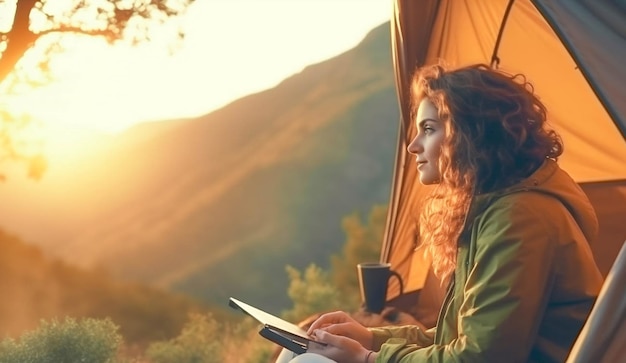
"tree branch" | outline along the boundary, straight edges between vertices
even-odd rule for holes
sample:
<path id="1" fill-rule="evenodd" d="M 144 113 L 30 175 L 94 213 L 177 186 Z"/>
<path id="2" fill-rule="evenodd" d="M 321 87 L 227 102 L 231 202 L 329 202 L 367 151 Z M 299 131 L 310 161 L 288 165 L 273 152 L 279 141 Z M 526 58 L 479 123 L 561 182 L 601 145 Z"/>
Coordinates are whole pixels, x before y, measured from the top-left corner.
<path id="1" fill-rule="evenodd" d="M 13 26 L 9 32 L 5 33 L 7 40 L 7 46 L 0 59 L 0 82 L 6 78 L 6 77 L 13 69 L 22 56 L 39 37 L 39 34 L 32 33 L 29 29 L 29 19 L 30 13 L 37 0 L 18 0 L 14 18 Z"/>
<path id="2" fill-rule="evenodd" d="M 119 38 L 119 35 L 112 31 L 107 29 L 103 30 L 86 30 L 82 28 L 78 27 L 66 26 L 62 26 L 57 28 L 45 30 L 36 34 L 40 37 L 48 34 L 55 33 L 73 33 L 82 34 L 90 36 L 101 36 L 106 38 L 110 41 Z"/>

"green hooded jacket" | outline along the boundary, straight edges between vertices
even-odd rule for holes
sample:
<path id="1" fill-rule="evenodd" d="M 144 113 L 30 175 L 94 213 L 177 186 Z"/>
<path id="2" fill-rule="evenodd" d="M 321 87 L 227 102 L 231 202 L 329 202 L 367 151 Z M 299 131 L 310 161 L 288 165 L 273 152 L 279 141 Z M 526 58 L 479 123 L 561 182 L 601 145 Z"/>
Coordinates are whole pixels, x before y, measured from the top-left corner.
<path id="1" fill-rule="evenodd" d="M 602 277 L 595 263 L 589 244 L 597 235 L 598 223 L 592 206 L 579 186 L 553 160 L 548 160 L 528 178 L 512 187 L 476 197 L 472 205 L 473 220 L 470 231 L 462 237 L 459 246 L 456 269 L 435 328 L 425 331 L 413 326 L 373 328 L 375 350 L 380 349 L 376 362 L 564 362 L 589 313 L 602 285 Z"/>

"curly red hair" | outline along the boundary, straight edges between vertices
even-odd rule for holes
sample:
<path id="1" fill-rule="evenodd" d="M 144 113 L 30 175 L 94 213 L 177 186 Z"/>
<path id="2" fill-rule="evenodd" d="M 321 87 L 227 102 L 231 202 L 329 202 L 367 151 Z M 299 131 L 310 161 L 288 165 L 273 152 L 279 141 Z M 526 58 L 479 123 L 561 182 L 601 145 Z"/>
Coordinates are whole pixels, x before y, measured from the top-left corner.
<path id="1" fill-rule="evenodd" d="M 482 64 L 478 64 L 447 71 L 442 65 L 427 66 L 417 70 L 412 82 L 412 98 L 414 110 L 424 98 L 430 100 L 437 108 L 439 117 L 445 128 L 445 135 L 439 162 L 440 182 L 421 210 L 420 219 L 420 239 L 432 256 L 435 273 L 444 281 L 448 279 L 456 265 L 456 255 L 459 238 L 466 226 L 467 215 L 474 195 L 490 192 L 510 186 L 529 176 L 548 158 L 556 160 L 562 153 L 563 146 L 559 136 L 546 125 L 546 108 L 534 93 L 532 86 L 522 74 L 508 74 Z"/>

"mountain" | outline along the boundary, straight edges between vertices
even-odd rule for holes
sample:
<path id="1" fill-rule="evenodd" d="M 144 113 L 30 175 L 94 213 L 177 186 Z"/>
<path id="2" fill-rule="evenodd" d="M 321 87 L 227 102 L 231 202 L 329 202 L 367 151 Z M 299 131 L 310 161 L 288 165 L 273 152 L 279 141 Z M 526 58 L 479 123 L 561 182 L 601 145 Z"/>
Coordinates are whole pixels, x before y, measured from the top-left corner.
<path id="1" fill-rule="evenodd" d="M 45 256 L 38 247 L 27 245 L 18 238 L 0 230 L 0 289 L 4 297 L 0 300 L 0 333 L 2 337 L 10 336 L 15 338 L 27 330 L 31 330 L 37 327 L 42 319 L 49 320 L 55 318 L 61 320 L 66 316 L 77 317 L 109 318 L 120 327 L 120 332 L 128 344 L 146 344 L 155 340 L 168 339 L 178 335 L 183 325 L 187 322 L 189 312 L 213 312 L 216 317 L 232 319 L 227 311 L 219 307 L 209 307 L 179 294 L 174 294 L 133 283 L 116 281 L 100 271 L 85 270 Z"/>
<path id="2" fill-rule="evenodd" d="M 277 312 L 288 306 L 286 264 L 302 269 L 310 263 L 328 267 L 330 255 L 339 251 L 345 242 L 340 219 L 356 211 L 365 213 L 375 204 L 386 203 L 389 196 L 399 116 L 391 60 L 389 25 L 383 24 L 370 32 L 358 46 L 334 58 L 308 67 L 271 89 L 245 97 L 207 115 L 193 119 L 151 123 L 128 132 L 113 140 L 102 140 L 88 157 L 71 165 L 72 177 L 53 175 L 39 188 L 45 197 L 34 192 L 28 193 L 30 199 L 15 199 L 16 193 L 0 196 L 25 207 L 24 217 L 18 221 L 16 209 L 0 213 L 0 222 L 11 219 L 14 233 L 27 233 L 29 241 L 68 261 L 102 268 L 119 277 L 151 283 L 215 303 L 226 303 L 228 296 L 237 296 Z"/>

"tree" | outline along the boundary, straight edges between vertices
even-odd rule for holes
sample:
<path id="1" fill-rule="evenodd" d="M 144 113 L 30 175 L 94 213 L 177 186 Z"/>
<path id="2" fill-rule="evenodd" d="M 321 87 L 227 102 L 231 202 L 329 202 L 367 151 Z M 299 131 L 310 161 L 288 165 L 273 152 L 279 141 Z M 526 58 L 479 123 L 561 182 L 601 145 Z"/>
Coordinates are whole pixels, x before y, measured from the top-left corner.
<path id="1" fill-rule="evenodd" d="M 387 205 L 374 205 L 370 211 L 365 224 L 362 221 L 361 217 L 357 212 L 343 218 L 342 223 L 347 239 L 341 254 L 332 256 L 331 259 L 333 275 L 333 282 L 338 288 L 349 296 L 359 296 L 358 291 L 359 287 L 356 268 L 357 264 L 363 262 L 375 262 L 379 261 L 381 248 L 384 232 L 387 210 Z"/>
<path id="2" fill-rule="evenodd" d="M 159 363 L 164 363 L 223 362 L 221 349 L 222 345 L 222 328 L 218 322 L 210 315 L 192 314 L 189 321 L 185 326 L 179 336 L 167 341 L 158 342 L 151 344 L 146 353 L 152 362 Z"/>
<path id="3" fill-rule="evenodd" d="M 378 261 L 380 257 L 381 242 L 383 237 L 387 211 L 387 205 L 374 205 L 370 211 L 365 225 L 360 214 L 356 212 L 343 218 L 342 223 L 346 236 L 346 241 L 341 254 L 331 256 L 331 271 L 326 271 L 312 263 L 302 272 L 290 266 L 286 268 L 290 282 L 287 293 L 293 303 L 293 308 L 282 313 L 284 319 L 296 322 L 301 321 L 321 312 L 340 309 L 350 311 L 358 309 L 360 298 L 356 267 L 357 263 Z"/>
<path id="4" fill-rule="evenodd" d="M 183 14 L 194 0 L 0 0 L 0 14 L 13 14 L 12 21 L 8 24 L 0 24 L 0 93 L 4 99 L 17 85 L 45 82 L 49 79 L 47 64 L 52 57 L 62 51 L 62 38 L 68 34 L 103 38 L 112 43 L 123 40 L 136 44 L 150 40 L 152 32 L 160 25 Z M 0 143 L 0 162 L 8 160 L 25 161 L 29 164 L 29 175 L 38 179 L 45 168 L 45 162 L 40 155 L 25 155 L 14 148 L 13 133 L 16 124 L 25 125 L 15 121 L 24 119 L 23 115 L 16 116 L 2 111 L 0 115 L 0 128 L 2 139 Z M 19 69 L 20 62 L 31 50 L 36 50 L 34 56 L 38 58 L 31 63 L 37 64 L 39 76 L 33 79 L 32 69 L 27 72 Z M 183 33 L 179 29 L 178 36 L 183 38 Z M 2 19 L 11 20 L 11 17 L 4 18 L 0 17 L 0 23 Z M 4 109 L 3 105 L 0 98 L 0 109 Z"/>
<path id="5" fill-rule="evenodd" d="M 282 315 L 284 319 L 295 322 L 299 322 L 318 313 L 338 309 L 342 306 L 341 291 L 331 283 L 329 273 L 314 264 L 310 264 L 303 273 L 291 266 L 286 267 L 290 282 L 287 292 L 294 305 L 292 309 L 285 311 Z"/>
<path id="6" fill-rule="evenodd" d="M 117 331 L 118 327 L 108 319 L 98 320 L 89 318 L 80 320 L 72 318 L 66 318 L 62 321 L 55 320 L 49 321 L 42 321 L 40 325 L 36 330 L 23 334 L 18 341 L 8 338 L 0 341 L 0 363 L 21 363 L 25 362 L 36 363 L 59 362 L 81 362 L 102 363 L 113 362 L 119 348 L 122 343 L 122 338 Z"/>
<path id="7" fill-rule="evenodd" d="M 67 33 L 76 33 L 92 36 L 104 37 L 110 42 L 126 39 L 136 43 L 150 40 L 150 32 L 153 26 L 164 23 L 168 18 L 181 15 L 194 0 L 71 0 L 67 1 L 53 0 L 16 0 L 12 25 L 7 32 L 0 32 L 0 50 L 2 54 L 0 61 L 0 81 L 5 80 L 15 67 L 18 62 L 31 47 L 36 46 L 39 39 L 52 34 Z M 55 45 L 47 45 L 51 50 Z"/>

